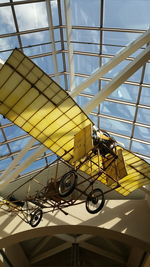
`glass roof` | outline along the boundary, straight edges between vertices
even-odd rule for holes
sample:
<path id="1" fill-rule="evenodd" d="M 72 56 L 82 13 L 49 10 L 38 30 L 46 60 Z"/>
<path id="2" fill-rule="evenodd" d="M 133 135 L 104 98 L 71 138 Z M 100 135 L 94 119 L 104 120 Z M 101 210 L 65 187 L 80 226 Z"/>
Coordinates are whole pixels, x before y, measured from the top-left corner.
<path id="1" fill-rule="evenodd" d="M 75 78 L 73 86 L 75 87 L 85 80 L 114 56 L 142 34 L 149 29 L 149 19 L 150 1 L 146 0 L 92 0 L 50 0 L 0 0 L 0 59 L 5 62 L 15 47 L 18 48 L 28 56 L 53 79 L 61 85 L 66 90 L 70 90 L 71 84 L 71 77 Z M 150 62 L 148 61 L 125 82 L 117 89 L 103 102 L 93 110 L 89 116 L 96 125 L 96 126 L 105 130 L 118 141 L 124 144 L 125 148 L 129 149 L 150 163 Z M 29 141 L 30 136 L 25 132 L 5 118 L 0 115 L 0 174 L 2 174 L 12 161 Z M 112 79 L 146 47 L 146 45 L 138 50 L 128 58 L 80 93 L 75 99 L 82 108 L 88 102 L 100 90 L 104 88 Z M 29 167 L 22 171 L 20 175 L 25 175 L 30 172 L 35 172 L 43 168 L 57 158 L 49 149 L 32 163 Z M 27 153 L 21 160 L 21 163 L 39 148 L 40 144 L 37 140 Z M 70 26 L 66 27 L 69 20 Z M 70 67 L 70 56 L 72 59 Z M 69 6 L 66 11 L 66 4 Z"/>

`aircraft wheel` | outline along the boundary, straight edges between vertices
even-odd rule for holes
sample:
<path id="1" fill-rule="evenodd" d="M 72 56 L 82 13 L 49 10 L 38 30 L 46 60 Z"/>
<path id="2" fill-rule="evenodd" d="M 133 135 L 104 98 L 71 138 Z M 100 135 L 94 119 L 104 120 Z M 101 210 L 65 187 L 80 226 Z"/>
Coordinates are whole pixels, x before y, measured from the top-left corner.
<path id="1" fill-rule="evenodd" d="M 42 210 L 40 209 L 38 209 L 36 210 L 30 214 L 31 218 L 29 223 L 32 227 L 36 227 L 40 222 L 42 218 L 43 214 Z"/>
<path id="2" fill-rule="evenodd" d="M 86 202 L 86 209 L 89 213 L 93 214 L 97 213 L 103 208 L 105 201 L 104 194 L 102 190 L 98 188 L 94 189 L 93 189 L 88 196 Z"/>
<path id="3" fill-rule="evenodd" d="M 70 195 L 73 191 L 75 188 L 76 180 L 78 176 L 77 175 L 75 171 L 73 170 L 71 171 L 70 171 L 62 176 L 61 180 L 60 181 L 58 191 L 59 191 L 59 195 L 62 197 L 66 197 Z"/>

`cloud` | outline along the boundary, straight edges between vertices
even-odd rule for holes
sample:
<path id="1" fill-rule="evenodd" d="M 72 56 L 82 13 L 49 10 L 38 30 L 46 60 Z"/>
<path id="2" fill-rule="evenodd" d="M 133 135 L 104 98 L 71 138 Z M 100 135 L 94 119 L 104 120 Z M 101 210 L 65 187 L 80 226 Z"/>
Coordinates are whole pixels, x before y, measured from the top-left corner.
<path id="1" fill-rule="evenodd" d="M 46 7 L 45 3 L 31 3 L 33 4 L 29 4 L 19 5 L 15 6 L 16 15 L 18 23 L 19 29 L 21 31 L 32 29 L 47 27 L 48 25 Z M 0 9 L 0 15 L 1 33 L 13 32 L 16 31 L 12 14 L 11 8 L 7 7 L 4 7 Z M 5 47 L 5 44 L 7 48 L 8 46 L 7 41 L 2 41 L 4 42 L 0 45 L 4 47 Z M 51 1 L 54 3 L 51 5 L 56 6 L 55 1 Z M 27 37 L 28 39 L 28 35 L 24 35 Z M 43 39 L 43 35 L 41 38 Z M 40 32 L 39 35 L 40 37 Z"/>
<path id="2" fill-rule="evenodd" d="M 12 142 L 10 144 L 11 149 L 14 153 L 14 151 L 22 150 L 25 145 L 29 142 L 29 138 L 31 137 L 26 137 L 26 138 Z"/>
<path id="3" fill-rule="evenodd" d="M 16 14 L 20 30 L 24 30 L 38 28 L 44 27 L 48 26 L 47 18 L 46 7 L 44 3 L 35 3 L 31 4 L 19 5 L 15 7 Z"/>
<path id="4" fill-rule="evenodd" d="M 1 7 L 0 10 L 0 33 L 14 32 L 15 31 L 15 27 L 13 17 L 11 10 L 11 8 L 9 7 Z"/>

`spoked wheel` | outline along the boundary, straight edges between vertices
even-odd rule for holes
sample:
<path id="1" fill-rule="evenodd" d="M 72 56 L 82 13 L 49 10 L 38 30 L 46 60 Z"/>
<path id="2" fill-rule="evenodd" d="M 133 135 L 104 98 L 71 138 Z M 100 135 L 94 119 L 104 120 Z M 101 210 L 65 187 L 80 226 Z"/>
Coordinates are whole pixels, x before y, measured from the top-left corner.
<path id="1" fill-rule="evenodd" d="M 32 227 L 36 227 L 40 222 L 42 218 L 43 214 L 42 210 L 40 209 L 35 210 L 33 213 L 30 214 L 31 218 L 29 223 Z"/>
<path id="2" fill-rule="evenodd" d="M 64 175 L 62 177 L 60 181 L 58 191 L 59 189 L 59 195 L 62 197 L 66 197 L 70 195 L 73 191 L 75 187 L 77 177 L 78 177 L 75 171 L 73 170 L 71 171 L 70 171 Z"/>
<path id="3" fill-rule="evenodd" d="M 89 213 L 94 214 L 99 212 L 103 207 L 105 202 L 104 195 L 103 191 L 101 189 L 97 188 L 95 189 L 93 189 L 88 196 L 86 202 L 86 208 Z"/>

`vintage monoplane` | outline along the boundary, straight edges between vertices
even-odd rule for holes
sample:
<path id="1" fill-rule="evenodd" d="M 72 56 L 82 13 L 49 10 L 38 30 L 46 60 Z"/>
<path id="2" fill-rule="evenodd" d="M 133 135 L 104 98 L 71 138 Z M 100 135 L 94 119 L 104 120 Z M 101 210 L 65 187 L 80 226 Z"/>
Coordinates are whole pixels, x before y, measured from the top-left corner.
<path id="1" fill-rule="evenodd" d="M 32 136 L 58 156 L 56 163 L 56 174 L 52 178 L 47 180 L 46 183 L 42 183 L 33 176 L 26 183 L 30 186 L 31 181 L 39 185 L 38 190 L 30 195 L 29 191 L 22 199 L 17 197 L 16 191 L 25 185 L 23 184 L 13 191 L 6 197 L 2 196 L 0 203 L 1 209 L 16 213 L 23 220 L 28 223 L 33 227 L 37 226 L 41 220 L 44 213 L 60 210 L 66 214 L 65 208 L 85 202 L 87 211 L 93 214 L 98 212 L 103 208 L 105 201 L 105 195 L 113 190 L 125 196 L 136 189 L 142 186 L 150 183 L 150 165 L 145 161 L 122 147 L 106 132 L 95 127 L 90 119 L 77 104 L 68 93 L 64 90 L 38 67 L 30 59 L 17 49 L 15 49 L 2 68 L 0 72 L 0 113 Z M 62 175 L 58 175 L 58 169 L 61 168 L 61 164 L 66 164 L 69 169 Z M 104 192 L 101 189 L 101 182 L 110 188 Z"/>

